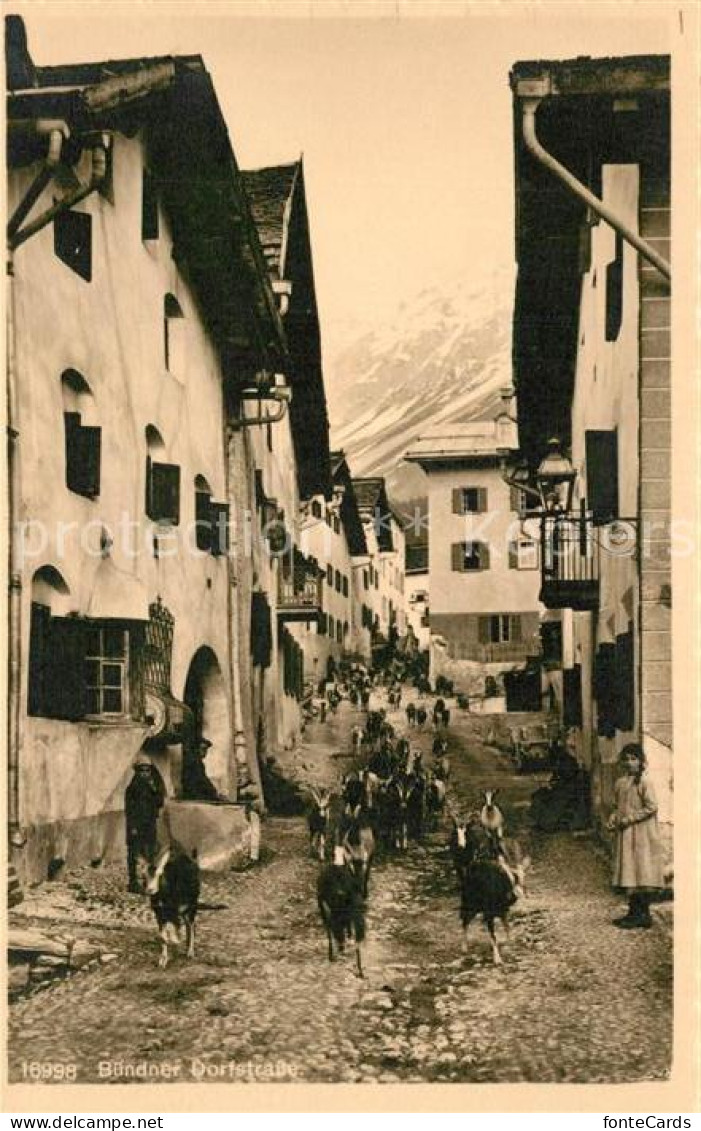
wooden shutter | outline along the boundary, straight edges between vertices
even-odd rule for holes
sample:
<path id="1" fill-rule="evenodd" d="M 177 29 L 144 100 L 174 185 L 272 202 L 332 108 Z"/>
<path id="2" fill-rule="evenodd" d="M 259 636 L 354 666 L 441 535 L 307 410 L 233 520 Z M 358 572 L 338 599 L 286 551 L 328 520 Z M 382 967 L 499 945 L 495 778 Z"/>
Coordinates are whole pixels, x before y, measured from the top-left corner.
<path id="1" fill-rule="evenodd" d="M 454 543 L 451 547 L 451 569 L 454 571 L 464 571 L 465 549 L 465 543 Z"/>
<path id="2" fill-rule="evenodd" d="M 43 713 L 48 717 L 70 720 L 80 719 L 84 716 L 86 707 L 85 674 L 86 622 L 75 618 L 58 618 L 52 617 L 50 621 L 49 645 L 44 685 L 45 700 Z"/>
<path id="3" fill-rule="evenodd" d="M 605 341 L 615 341 L 618 337 L 622 322 L 623 288 L 623 240 L 620 234 L 616 232 L 615 243 L 615 259 L 606 266 L 606 316 Z"/>
<path id="4" fill-rule="evenodd" d="M 518 543 L 510 542 L 508 545 L 508 565 L 509 569 L 518 569 L 519 564 L 518 553 Z"/>
<path id="5" fill-rule="evenodd" d="M 271 661 L 272 645 L 271 616 L 270 610 L 265 593 L 253 592 L 251 600 L 251 634 L 250 647 L 253 666 L 268 667 Z"/>
<path id="6" fill-rule="evenodd" d="M 599 646 L 595 657 L 594 670 L 594 692 L 597 704 L 597 730 L 600 735 L 606 737 L 613 737 L 616 729 L 616 649 L 614 643 L 604 643 Z"/>
<path id="7" fill-rule="evenodd" d="M 143 241 L 158 239 L 159 233 L 158 203 L 154 176 L 149 170 L 144 169 L 142 175 L 142 213 L 141 236 Z"/>
<path id="8" fill-rule="evenodd" d="M 54 234 L 54 254 L 73 271 L 86 281 L 91 281 L 92 265 L 92 242 L 91 238 L 92 218 L 90 214 L 67 210 L 57 215 L 53 220 Z"/>
<path id="9" fill-rule="evenodd" d="M 152 462 L 151 467 L 151 486 L 150 499 L 152 508 L 151 519 L 178 526 L 180 514 L 180 468 L 176 465 Z"/>
<path id="10" fill-rule="evenodd" d="M 477 513 L 485 513 L 488 509 L 488 495 L 487 488 L 480 487 L 476 489 L 477 495 Z"/>
<path id="11" fill-rule="evenodd" d="M 582 727 L 582 698 L 581 665 L 575 665 L 574 667 L 563 670 L 563 724 L 567 726 Z"/>
<path id="12" fill-rule="evenodd" d="M 635 724 L 635 684 L 634 639 L 632 624 L 629 631 L 616 637 L 616 683 L 615 706 L 615 721 L 617 729 L 624 731 L 633 731 Z"/>
<path id="13" fill-rule="evenodd" d="M 207 491 L 195 490 L 196 547 L 206 553 L 212 551 L 213 537 L 213 531 L 212 526 L 213 518 L 211 496 Z"/>
<path id="14" fill-rule="evenodd" d="M 490 555 L 489 546 L 484 543 L 478 543 L 477 546 L 479 557 L 479 566 L 480 570 L 488 570 L 490 567 Z"/>
<path id="15" fill-rule="evenodd" d="M 212 523 L 211 532 L 212 537 L 211 552 L 213 556 L 225 556 L 228 552 L 230 544 L 229 529 L 229 504 L 214 502 L 211 505 L 211 519 Z"/>
<path id="16" fill-rule="evenodd" d="M 490 642 L 491 638 L 491 616 L 479 616 L 478 621 L 478 639 L 480 643 L 486 644 Z"/>
<path id="17" fill-rule="evenodd" d="M 619 512 L 618 491 L 618 447 L 616 431 L 588 430 L 585 435 L 587 480 L 587 504 L 593 515 L 594 522 L 598 524 L 609 522 L 616 518 Z"/>
<path id="18" fill-rule="evenodd" d="M 522 511 L 522 494 L 516 487 L 511 486 L 509 491 L 510 511 L 520 515 Z"/>
<path id="19" fill-rule="evenodd" d="M 452 491 L 452 510 L 453 514 L 461 515 L 465 514 L 463 488 L 454 488 Z"/>
<path id="20" fill-rule="evenodd" d="M 50 661 L 50 642 L 49 638 L 51 615 L 49 607 L 33 601 L 31 605 L 30 624 L 28 682 L 28 715 L 33 716 L 43 716 L 46 699 L 45 689 L 47 674 L 47 665 Z"/>
<path id="21" fill-rule="evenodd" d="M 520 642 L 522 639 L 522 621 L 520 615 L 512 615 L 509 620 L 510 638 L 511 642 Z"/>

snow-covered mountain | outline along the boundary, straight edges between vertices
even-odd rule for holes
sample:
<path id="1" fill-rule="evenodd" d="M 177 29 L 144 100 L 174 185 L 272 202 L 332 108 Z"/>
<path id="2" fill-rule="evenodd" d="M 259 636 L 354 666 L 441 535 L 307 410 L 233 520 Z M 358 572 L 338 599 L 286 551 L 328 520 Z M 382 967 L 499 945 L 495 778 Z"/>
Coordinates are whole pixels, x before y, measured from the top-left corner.
<path id="1" fill-rule="evenodd" d="M 485 288 L 467 280 L 446 288 L 427 287 L 413 301 L 400 304 L 394 317 L 380 329 L 371 329 L 344 344 L 326 363 L 332 447 L 345 449 L 353 474 L 360 475 L 385 474 L 391 496 L 398 501 L 426 492 L 425 477 L 418 467 L 401 461 L 403 455 L 415 439 L 430 426 L 449 421 L 466 421 L 491 417 L 496 410 L 499 388 L 511 383 L 511 326 L 513 282 L 511 272 L 500 272 Z"/>

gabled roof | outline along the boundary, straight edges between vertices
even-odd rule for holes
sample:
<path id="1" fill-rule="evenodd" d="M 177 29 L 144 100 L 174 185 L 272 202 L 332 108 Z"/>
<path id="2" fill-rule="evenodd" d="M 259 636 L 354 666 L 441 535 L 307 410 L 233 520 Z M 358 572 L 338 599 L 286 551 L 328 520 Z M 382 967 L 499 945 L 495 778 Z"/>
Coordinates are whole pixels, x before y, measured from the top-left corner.
<path id="1" fill-rule="evenodd" d="M 353 478 L 353 486 L 358 503 L 358 508 L 364 521 L 371 519 L 375 526 L 378 545 L 381 552 L 394 550 L 392 535 L 392 521 L 398 523 L 398 518 L 391 508 L 386 491 L 386 486 L 384 478 L 380 477 Z"/>
<path id="2" fill-rule="evenodd" d="M 404 457 L 407 461 L 421 464 L 445 461 L 462 461 L 467 462 L 474 457 L 480 458 L 499 455 L 503 448 L 503 443 L 498 442 L 496 422 L 487 420 L 464 423 L 448 423 L 428 429 L 416 441 Z M 517 444 L 510 445 L 516 451 Z"/>
<path id="3" fill-rule="evenodd" d="M 366 555 L 368 551 L 365 533 L 349 468 L 343 451 L 337 451 L 330 454 L 330 462 L 333 485 L 344 487 L 344 492 L 340 510 L 340 518 L 346 533 L 349 550 L 352 556 Z"/>
<path id="4" fill-rule="evenodd" d="M 7 107 L 8 122 L 22 128 L 12 130 L 8 156 L 11 165 L 27 164 L 45 157 L 46 144 L 31 127 L 36 119 L 57 118 L 66 122 L 72 134 L 64 157 L 74 163 L 83 149 L 93 145 L 96 131 L 115 130 L 130 136 L 142 130 L 150 163 L 173 234 L 173 257 L 189 279 L 203 319 L 221 353 L 224 370 L 238 380 L 248 377 L 252 368 L 286 369 L 286 341 L 263 255 L 212 80 L 199 56 L 144 58 L 46 67 L 36 66 L 29 55 L 21 19 L 8 16 L 6 46 L 8 76 L 12 84 Z"/>
<path id="5" fill-rule="evenodd" d="M 320 332 L 317 309 L 303 164 L 301 159 L 295 163 L 244 172 L 244 182 L 263 248 L 273 286 L 282 278 L 292 286 L 283 318 L 286 339 L 289 347 L 290 363 L 287 371 L 293 395 L 290 407 L 290 419 L 295 450 L 299 495 L 304 499 L 320 493 L 330 498 L 331 484 L 329 457 L 329 427 L 322 366 Z"/>
<path id="6" fill-rule="evenodd" d="M 286 165 L 242 172 L 244 186 L 250 202 L 253 216 L 270 273 L 278 278 L 283 278 L 288 229 L 295 183 L 301 171 L 301 161 Z"/>
<path id="7" fill-rule="evenodd" d="M 651 56 L 518 62 L 511 71 L 514 121 L 516 256 L 518 262 L 513 331 L 513 371 L 519 406 L 520 441 L 527 462 L 535 468 L 545 451 L 548 437 L 556 435 L 568 446 L 575 372 L 582 275 L 587 270 L 592 219 L 583 203 L 529 153 L 522 134 L 523 99 L 542 98 L 536 115 L 539 143 L 599 198 L 604 164 L 639 164 L 643 178 L 650 175 L 669 177 L 669 56 Z"/>

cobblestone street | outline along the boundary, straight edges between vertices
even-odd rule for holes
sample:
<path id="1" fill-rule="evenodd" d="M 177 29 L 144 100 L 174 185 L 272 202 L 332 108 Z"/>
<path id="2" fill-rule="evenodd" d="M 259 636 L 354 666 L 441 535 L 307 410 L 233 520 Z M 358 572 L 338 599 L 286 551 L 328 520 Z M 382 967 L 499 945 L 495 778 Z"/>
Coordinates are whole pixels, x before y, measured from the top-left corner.
<path id="1" fill-rule="evenodd" d="M 526 894 L 514 911 L 511 940 L 503 945 L 504 966 L 495 969 L 483 924 L 473 924 L 467 955 L 462 955 L 457 887 L 447 850 L 448 823 L 406 853 L 380 856 L 371 882 L 364 980 L 355 977 L 352 953 L 329 965 L 315 898 L 316 862 L 308 856 L 305 818 L 269 818 L 264 825 L 264 861 L 239 873 L 205 878 L 196 961 L 178 955 L 165 973 L 157 968 L 158 944 L 150 911 L 138 897 L 125 895 L 122 868 L 87 869 L 29 896 L 14 914 L 18 921 L 91 941 L 115 958 L 14 1001 L 10 1024 L 11 1081 L 22 1082 L 31 1062 L 75 1063 L 78 1082 L 233 1080 L 231 1065 L 251 1062 L 272 1078 L 325 1082 L 462 1081 L 617 1082 L 666 1078 L 671 1064 L 671 938 L 658 919 L 652 931 L 618 931 L 610 925 L 621 904 L 609 891 L 607 859 L 588 834 L 534 835 L 525 824 L 529 796 L 543 775 L 516 776 L 504 754 L 480 741 L 477 721 L 455 710 L 449 734 L 453 793 L 465 805 L 486 785 L 500 787 L 509 832 L 516 832 L 533 857 Z M 308 751 L 340 749 L 359 715 L 344 703 L 337 719 L 310 727 Z M 433 737 L 428 727 L 415 741 L 428 751 Z M 332 762 L 339 774 L 350 763 L 341 758 Z"/>

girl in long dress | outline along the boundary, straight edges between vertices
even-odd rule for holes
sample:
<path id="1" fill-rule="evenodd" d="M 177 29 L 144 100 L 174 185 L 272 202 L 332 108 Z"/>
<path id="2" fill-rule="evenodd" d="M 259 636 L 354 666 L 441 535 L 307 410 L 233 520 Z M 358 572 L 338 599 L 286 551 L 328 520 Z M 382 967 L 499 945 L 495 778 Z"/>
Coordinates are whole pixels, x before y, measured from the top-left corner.
<path id="1" fill-rule="evenodd" d="M 620 751 L 624 772 L 615 784 L 615 806 L 608 823 L 609 829 L 615 833 L 612 881 L 614 888 L 626 894 L 629 900 L 628 912 L 622 917 L 614 921 L 617 926 L 626 929 L 649 928 L 652 924 L 649 908 L 650 901 L 664 886 L 662 859 L 657 820 L 657 802 L 653 786 L 646 771 L 646 761 L 643 749 L 639 744 L 628 744 Z"/>

